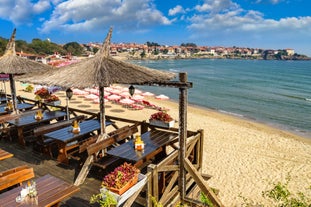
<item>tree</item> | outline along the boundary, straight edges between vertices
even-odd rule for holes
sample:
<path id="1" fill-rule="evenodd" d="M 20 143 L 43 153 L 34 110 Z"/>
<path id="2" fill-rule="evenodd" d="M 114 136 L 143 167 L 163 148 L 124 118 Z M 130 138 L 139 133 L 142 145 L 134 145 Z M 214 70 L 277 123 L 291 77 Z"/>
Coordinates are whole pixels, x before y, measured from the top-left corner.
<path id="1" fill-rule="evenodd" d="M 18 52 L 22 52 L 27 53 L 36 54 L 36 51 L 33 49 L 29 47 L 27 42 L 22 40 L 17 40 L 15 41 L 16 51 Z"/>
<path id="2" fill-rule="evenodd" d="M 79 43 L 75 42 L 70 42 L 66 44 L 63 47 L 63 49 L 67 51 L 67 53 L 71 53 L 73 55 L 79 56 L 83 54 L 84 50 L 83 47 L 81 47 Z"/>
<path id="3" fill-rule="evenodd" d="M 38 54 L 44 55 L 48 54 L 52 54 L 56 52 L 61 54 L 65 54 L 65 50 L 60 46 L 47 40 L 42 41 L 41 39 L 36 38 L 32 40 L 32 41 L 29 45 L 29 47 L 33 49 Z"/>
<path id="4" fill-rule="evenodd" d="M 182 43 L 181 46 L 184 47 L 196 47 L 198 46 L 194 43 Z"/>
<path id="5" fill-rule="evenodd" d="M 145 50 L 143 50 L 140 55 L 142 59 L 143 58 L 146 56 Z"/>
<path id="6" fill-rule="evenodd" d="M 6 46 L 8 42 L 8 40 L 0 37 L 0 56 L 2 56 L 3 55 L 6 48 Z"/>

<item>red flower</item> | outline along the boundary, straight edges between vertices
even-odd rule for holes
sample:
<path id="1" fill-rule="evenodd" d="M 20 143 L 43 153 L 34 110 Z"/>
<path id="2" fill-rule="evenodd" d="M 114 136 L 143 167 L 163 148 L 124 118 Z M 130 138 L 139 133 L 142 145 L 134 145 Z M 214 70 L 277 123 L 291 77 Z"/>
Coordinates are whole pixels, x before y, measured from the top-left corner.
<path id="1" fill-rule="evenodd" d="M 169 122 L 173 120 L 173 118 L 168 114 L 164 111 L 159 111 L 161 112 L 158 112 L 154 114 L 153 114 L 150 116 L 150 120 L 157 120 L 165 122 Z"/>
<path id="2" fill-rule="evenodd" d="M 44 100 L 47 102 L 51 102 L 56 101 L 60 100 L 58 99 L 60 98 L 55 95 L 50 95 L 49 97 Z"/>
<path id="3" fill-rule="evenodd" d="M 112 187 L 118 189 L 122 188 L 125 184 L 126 184 L 135 176 L 139 173 L 139 170 L 134 166 L 130 164 L 125 162 L 125 163 L 120 166 L 119 166 L 116 168 L 110 173 L 104 177 L 102 184 L 106 187 Z"/>
<path id="4" fill-rule="evenodd" d="M 35 92 L 35 95 L 37 95 L 44 99 L 44 98 L 48 98 L 50 95 L 49 91 L 45 88 L 42 88 L 38 90 Z"/>

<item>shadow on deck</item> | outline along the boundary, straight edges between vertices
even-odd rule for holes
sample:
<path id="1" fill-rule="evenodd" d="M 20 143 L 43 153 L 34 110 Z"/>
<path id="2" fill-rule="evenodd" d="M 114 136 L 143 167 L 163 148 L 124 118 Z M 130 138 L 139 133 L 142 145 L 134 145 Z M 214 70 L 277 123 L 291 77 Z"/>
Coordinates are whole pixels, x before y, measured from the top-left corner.
<path id="1" fill-rule="evenodd" d="M 73 162 L 68 166 L 61 164 L 54 160 L 50 159 L 46 156 L 33 150 L 31 145 L 24 147 L 20 146 L 18 143 L 0 140 L 0 148 L 15 155 L 10 158 L 0 161 L 0 172 L 8 169 L 16 167 L 22 165 L 27 165 L 33 167 L 35 174 L 35 178 L 40 177 L 49 174 L 64 180 L 72 184 L 78 172 L 78 163 Z M 61 207 L 80 207 L 93 206 L 88 202 L 92 194 L 97 194 L 100 187 L 102 177 L 104 173 L 94 167 L 90 172 L 89 175 L 83 184 L 78 187 L 80 187 L 80 191 L 70 198 L 62 202 Z"/>

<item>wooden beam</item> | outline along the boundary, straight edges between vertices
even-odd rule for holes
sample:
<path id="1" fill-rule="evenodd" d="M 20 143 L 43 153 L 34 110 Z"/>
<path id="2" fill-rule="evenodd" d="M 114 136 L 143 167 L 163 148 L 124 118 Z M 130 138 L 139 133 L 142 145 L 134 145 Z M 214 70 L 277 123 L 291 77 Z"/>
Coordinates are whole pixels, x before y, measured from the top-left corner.
<path id="1" fill-rule="evenodd" d="M 150 84 L 146 83 L 148 84 L 144 84 L 142 85 L 158 86 L 170 87 L 181 88 L 191 88 L 193 87 L 193 83 L 192 82 L 176 81 L 167 81 L 169 82 L 164 82 L 154 83 L 156 84 L 152 83 Z M 183 74 L 185 73 L 181 73 L 179 74 Z"/>
<path id="2" fill-rule="evenodd" d="M 91 168 L 91 165 L 94 160 L 94 156 L 88 156 L 78 175 L 74 183 L 75 186 L 78 186 L 84 182 Z M 100 134 L 97 139 L 96 143 L 105 139 L 107 135 L 105 134 Z M 96 157 L 98 153 L 97 151 L 96 155 Z"/>
<path id="3" fill-rule="evenodd" d="M 179 178 L 178 183 L 181 202 L 182 203 L 183 203 L 186 192 L 186 188 L 185 184 L 186 180 L 186 174 L 184 164 L 184 160 L 186 156 L 186 149 L 187 129 L 187 110 L 188 98 L 187 87 L 180 87 L 179 90 L 179 143 L 180 147 L 178 156 L 179 166 L 180 167 L 179 174 Z M 187 74 L 185 73 L 181 73 L 180 72 L 179 77 L 180 82 L 186 83 L 187 81 Z"/>
<path id="4" fill-rule="evenodd" d="M 138 189 L 123 205 L 124 206 L 132 206 L 132 205 L 136 199 L 137 197 L 144 187 L 144 185 Z"/>
<path id="5" fill-rule="evenodd" d="M 210 199 L 213 204 L 214 205 L 218 207 L 223 207 L 223 205 L 211 188 L 208 187 L 205 183 L 206 183 L 204 179 L 197 170 L 193 167 L 191 162 L 187 159 L 184 160 L 186 170 L 190 173 L 192 178 L 194 179 L 196 183 L 205 195 L 207 195 L 209 199 Z"/>

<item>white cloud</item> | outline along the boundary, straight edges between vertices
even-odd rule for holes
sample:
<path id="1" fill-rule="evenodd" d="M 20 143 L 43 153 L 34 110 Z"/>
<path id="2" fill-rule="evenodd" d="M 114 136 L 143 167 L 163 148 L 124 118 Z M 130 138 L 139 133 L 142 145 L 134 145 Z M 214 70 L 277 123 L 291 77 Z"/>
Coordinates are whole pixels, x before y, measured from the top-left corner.
<path id="1" fill-rule="evenodd" d="M 177 14 L 184 14 L 185 12 L 185 11 L 182 6 L 178 5 L 172 9 L 169 9 L 169 16 L 173 16 Z"/>
<path id="2" fill-rule="evenodd" d="M 278 4 L 284 1 L 285 0 L 257 0 L 254 2 L 258 4 L 261 3 L 265 3 L 265 2 L 273 4 Z"/>
<path id="3" fill-rule="evenodd" d="M 196 10 L 200 12 L 204 12 L 217 13 L 234 9 L 238 9 L 239 8 L 238 4 L 235 3 L 230 0 L 205 0 L 203 4 L 201 5 L 197 5 L 195 8 Z"/>
<path id="4" fill-rule="evenodd" d="M 6 19 L 12 21 L 15 25 L 21 24 L 30 23 L 32 19 L 35 14 L 39 14 L 45 11 L 50 8 L 50 1 L 48 0 L 40 0 L 33 3 L 31 3 L 35 1 L 27 0 L 1 0 L 0 3 L 0 18 Z"/>
<path id="5" fill-rule="evenodd" d="M 251 10 L 245 10 L 238 5 L 232 4 L 232 2 L 227 0 L 219 1 L 221 0 L 214 1 L 206 0 L 204 3 L 195 7 L 200 12 L 195 14 L 187 19 L 190 23 L 187 28 L 190 30 L 192 42 L 200 41 L 200 44 L 221 45 L 240 45 L 255 46 L 256 43 L 265 44 L 265 46 L 277 45 L 281 47 L 288 47 L 290 43 L 294 44 L 300 41 L 308 42 L 311 37 L 311 16 L 301 17 L 289 17 L 278 19 L 265 19 L 263 14 L 257 11 Z"/>
<path id="6" fill-rule="evenodd" d="M 154 25 L 170 25 L 172 21 L 165 17 L 160 11 L 156 9 L 151 0 L 122 0 L 124 1 L 116 0 L 67 0 L 69 1 L 64 1 L 56 6 L 50 19 L 45 22 L 44 23 L 41 29 L 42 32 L 48 32 L 53 30 L 62 29 L 70 32 L 75 31 L 86 31 L 94 29 L 98 29 L 109 26 L 117 27 L 122 30 L 137 30 L 141 25 L 146 27 Z"/>
<path id="7" fill-rule="evenodd" d="M 34 13 L 39 14 L 49 9 L 50 7 L 50 1 L 48 0 L 42 0 L 33 5 L 33 9 Z"/>

